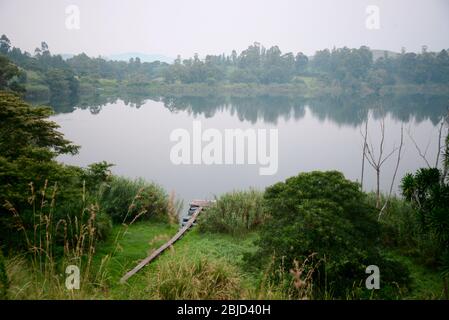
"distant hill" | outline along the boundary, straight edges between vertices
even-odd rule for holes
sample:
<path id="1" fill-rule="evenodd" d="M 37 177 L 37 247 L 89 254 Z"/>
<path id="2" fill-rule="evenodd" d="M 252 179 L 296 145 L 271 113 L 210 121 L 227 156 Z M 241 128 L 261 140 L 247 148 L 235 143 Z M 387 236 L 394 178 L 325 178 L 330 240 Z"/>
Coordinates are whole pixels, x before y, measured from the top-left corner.
<path id="1" fill-rule="evenodd" d="M 111 60 L 124 61 L 129 61 L 130 58 L 134 58 L 139 57 L 142 63 L 143 62 L 150 62 L 159 61 L 169 63 L 173 63 L 174 60 L 175 59 L 164 55 L 156 54 L 147 54 L 134 52 L 131 52 L 127 53 L 115 54 L 107 56 L 107 59 Z"/>

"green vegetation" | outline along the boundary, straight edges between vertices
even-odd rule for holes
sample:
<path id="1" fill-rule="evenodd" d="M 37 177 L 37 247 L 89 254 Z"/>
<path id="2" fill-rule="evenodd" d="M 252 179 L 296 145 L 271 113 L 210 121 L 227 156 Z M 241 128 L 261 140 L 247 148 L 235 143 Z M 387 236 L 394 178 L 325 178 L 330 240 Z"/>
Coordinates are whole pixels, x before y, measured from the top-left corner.
<path id="1" fill-rule="evenodd" d="M 201 258 L 196 260 L 189 258 L 181 258 L 181 260 L 171 260 L 158 264 L 155 273 L 150 275 L 147 281 L 148 285 L 147 290 L 152 293 L 151 298 L 158 299 L 186 299 L 190 300 L 195 299 L 236 299 L 240 297 L 241 288 L 239 283 L 240 279 L 238 273 L 233 268 L 222 262 L 213 262 L 205 258 Z"/>
<path id="2" fill-rule="evenodd" d="M 36 88 L 47 88 L 50 100 L 78 99 L 79 91 L 107 87 L 124 86 L 135 92 L 145 91 L 146 87 L 201 91 L 206 86 L 211 88 L 219 82 L 245 92 L 261 86 L 283 90 L 313 86 L 320 82 L 359 90 L 362 82 L 375 91 L 398 80 L 413 83 L 447 83 L 447 79 L 439 74 L 439 69 L 446 70 L 447 53 L 436 54 L 424 52 L 416 57 L 405 53 L 396 58 L 384 57 L 373 62 L 371 52 L 366 48 L 318 52 L 311 62 L 303 55 L 282 54 L 276 46 L 265 51 L 258 43 L 238 55 L 207 57 L 204 62 L 199 59 L 177 60 L 173 65 L 140 63 L 137 59 L 128 63 L 110 62 L 81 55 L 65 61 L 59 56 L 52 56 L 44 42 L 33 57 L 9 46 L 9 40 L 3 36 L 0 40 L 0 51 L 20 67 L 0 55 L 0 299 L 235 299 L 365 299 L 448 298 L 449 194 L 448 189 L 449 133 L 446 137 L 441 158 L 441 168 L 427 168 L 405 176 L 402 181 L 403 198 L 390 198 L 380 219 L 373 195 L 362 192 L 359 185 L 335 171 L 301 173 L 262 191 L 249 190 L 225 194 L 199 218 L 198 224 L 170 249 L 125 284 L 118 283 L 122 275 L 176 233 L 180 205 L 173 196 L 154 183 L 113 176 L 108 162 L 94 163 L 85 168 L 65 165 L 55 161 L 58 155 L 78 153 L 79 147 L 64 138 L 56 124 L 47 118 L 53 113 L 48 107 L 35 107 L 21 100 L 22 85 L 28 86 L 27 76 Z M 380 289 L 369 291 L 364 285 L 368 265 L 377 265 L 382 272 Z M 70 264 L 80 268 L 81 290 L 68 290 L 65 285 L 65 271 Z M 192 108 L 190 104 L 176 96 L 162 98 L 173 109 Z M 247 117 L 254 120 L 254 113 L 247 112 L 251 105 L 245 97 L 238 97 Z M 291 110 L 291 97 L 286 97 L 279 109 Z M 193 95 L 199 110 L 205 102 Z M 262 107 L 268 120 L 272 116 L 271 109 Z M 409 59 L 421 68 L 410 71 Z M 224 102 L 219 96 L 214 105 L 219 106 Z M 296 112 L 303 110 L 295 104 Z"/>
<path id="3" fill-rule="evenodd" d="M 414 174 L 407 174 L 402 180 L 402 188 L 405 199 L 410 202 L 416 213 L 421 238 L 419 242 L 423 242 L 429 245 L 426 251 L 420 253 L 422 255 L 429 251 L 434 254 L 428 257 L 428 261 L 435 265 L 440 266 L 447 288 L 447 278 L 449 275 L 449 210 L 448 206 L 449 200 L 449 185 L 447 181 L 447 175 L 449 164 L 449 147 L 449 133 L 446 139 L 446 145 L 443 163 L 443 169 L 431 168 L 421 169 Z"/>
<path id="4" fill-rule="evenodd" d="M 119 177 L 112 177 L 108 183 L 102 185 L 99 191 L 99 204 L 108 215 L 117 223 L 124 222 L 128 223 L 137 219 L 147 219 L 153 217 L 160 218 L 165 217 L 168 210 L 168 196 L 162 188 L 152 183 L 147 183 L 142 180 L 132 181 L 128 179 Z"/>
<path id="5" fill-rule="evenodd" d="M 251 190 L 246 192 L 239 192 L 235 191 L 221 196 L 214 205 L 207 209 L 203 215 L 199 219 L 199 230 L 206 232 L 210 232 L 227 233 L 236 236 L 245 234 L 255 229 L 264 223 L 267 217 L 262 203 L 263 197 L 263 193 L 256 190 Z"/>
<path id="6" fill-rule="evenodd" d="M 356 92 L 364 95 L 371 94 L 383 94 L 395 88 L 401 88 L 413 93 L 424 85 L 427 93 L 430 87 L 434 91 L 447 93 L 447 85 L 449 81 L 449 55 L 446 49 L 438 53 L 428 52 L 425 46 L 420 54 L 404 52 L 390 56 L 386 53 L 382 56 L 373 57 L 373 51 L 363 46 L 357 49 L 343 48 L 317 51 L 313 57 L 308 57 L 302 53 L 282 53 L 278 46 L 267 48 L 256 42 L 238 54 L 234 49 L 230 55 L 206 55 L 203 60 L 196 56 L 183 60 L 179 55 L 172 65 L 158 61 L 142 63 L 138 57 L 132 58 L 127 62 L 92 58 L 83 53 L 65 60 L 59 55 L 52 55 L 47 44 L 43 41 L 33 55 L 12 46 L 7 36 L 3 35 L 0 39 L 0 70 L 14 74 L 15 78 L 7 85 L 0 77 L 0 88 L 11 85 L 15 91 L 25 88 L 29 99 L 46 101 L 55 106 L 77 104 L 85 95 L 92 98 L 107 93 L 114 95 L 119 91 L 124 95 L 128 94 L 163 95 L 196 95 L 207 96 L 214 93 L 239 96 L 243 95 L 280 94 L 316 96 L 323 96 L 330 93 L 349 94 Z M 18 68 L 12 67 L 7 59 L 11 60 Z"/>
<path id="7" fill-rule="evenodd" d="M 314 275 L 314 297 L 326 297 L 330 293 L 335 297 L 341 298 L 360 290 L 365 285 L 361 282 L 366 266 L 376 264 L 382 270 L 390 270 L 382 277 L 382 289 L 377 292 L 380 296 L 385 291 L 391 291 L 393 281 L 402 286 L 407 285 L 408 277 L 407 270 L 394 261 L 382 258 L 378 238 L 380 228 L 376 220 L 374 207 L 369 206 L 358 185 L 345 179 L 341 173 L 333 171 L 304 173 L 267 188 L 264 197 L 266 207 L 271 217 L 262 228 L 258 252 L 247 258 L 251 266 L 263 266 L 274 252 L 274 264 L 287 270 L 292 269 L 294 261 L 302 262 L 313 254 L 313 261 L 319 261 L 321 265 Z"/>

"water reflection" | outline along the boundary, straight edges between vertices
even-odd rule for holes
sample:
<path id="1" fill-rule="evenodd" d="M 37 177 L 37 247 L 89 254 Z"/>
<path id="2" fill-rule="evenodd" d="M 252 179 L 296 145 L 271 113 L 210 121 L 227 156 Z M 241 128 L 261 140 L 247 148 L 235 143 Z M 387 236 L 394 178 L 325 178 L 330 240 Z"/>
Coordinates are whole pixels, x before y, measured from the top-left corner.
<path id="1" fill-rule="evenodd" d="M 268 95 L 252 97 L 237 97 L 216 95 L 203 97 L 193 96 L 153 96 L 145 94 L 140 95 L 121 93 L 116 95 L 97 95 L 86 97 L 81 97 L 75 101 L 52 101 L 48 103 L 54 108 L 56 113 L 72 113 L 76 108 L 87 109 L 93 114 L 99 114 L 104 106 L 122 100 L 127 107 L 140 108 L 147 100 L 160 101 L 171 113 L 184 112 L 195 117 L 200 116 L 211 118 L 220 112 L 226 112 L 236 117 L 242 122 L 246 121 L 252 124 L 262 121 L 268 124 L 276 124 L 281 119 L 286 120 L 293 119 L 298 120 L 305 116 L 305 107 L 309 108 L 313 116 L 322 121 L 331 121 L 340 125 L 356 127 L 365 121 L 369 110 L 373 110 L 372 114 L 376 119 L 389 114 L 393 119 L 403 122 L 409 122 L 412 118 L 419 123 L 429 119 L 433 124 L 437 124 L 439 120 L 447 111 L 449 104 L 449 96 L 415 94 L 411 95 L 392 94 L 385 96 L 369 96 L 361 98 L 355 95 L 333 96 L 327 96 L 315 98 L 280 96 L 272 96 Z"/>

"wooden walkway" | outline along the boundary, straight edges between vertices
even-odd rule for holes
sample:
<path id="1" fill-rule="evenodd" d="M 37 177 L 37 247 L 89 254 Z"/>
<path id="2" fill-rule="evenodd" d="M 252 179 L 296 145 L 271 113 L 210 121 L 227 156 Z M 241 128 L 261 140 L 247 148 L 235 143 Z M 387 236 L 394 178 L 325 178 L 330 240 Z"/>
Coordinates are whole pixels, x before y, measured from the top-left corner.
<path id="1" fill-rule="evenodd" d="M 145 266 L 156 258 L 164 251 L 171 246 L 178 240 L 182 237 L 182 236 L 192 225 L 195 221 L 198 216 L 203 209 L 203 207 L 207 207 L 209 204 L 209 202 L 201 200 L 191 202 L 191 205 L 199 206 L 198 207 L 189 220 L 171 239 L 159 248 L 153 252 L 146 258 L 139 263 L 138 265 L 128 272 L 120 279 L 120 283 L 124 283 L 132 276 L 139 271 Z"/>

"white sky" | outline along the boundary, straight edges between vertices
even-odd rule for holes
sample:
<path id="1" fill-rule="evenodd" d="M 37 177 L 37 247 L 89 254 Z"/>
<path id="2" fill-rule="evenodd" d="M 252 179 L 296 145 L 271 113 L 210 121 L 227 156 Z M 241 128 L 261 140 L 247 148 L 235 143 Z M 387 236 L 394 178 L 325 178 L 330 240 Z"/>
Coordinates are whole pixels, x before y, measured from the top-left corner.
<path id="1" fill-rule="evenodd" d="M 404 47 L 409 51 L 419 51 L 424 43 L 433 52 L 449 47 L 449 0 L 315 0 L 311 1 L 287 0 L 151 0 L 0 0 L 0 34 L 5 33 L 15 45 L 32 53 L 42 40 L 47 42 L 53 53 L 86 53 L 93 56 L 127 52 L 156 53 L 174 57 L 180 53 L 183 57 L 192 56 L 196 51 L 202 56 L 208 53 L 229 53 L 235 48 L 238 53 L 256 40 L 267 47 L 278 45 L 283 52 L 303 52 L 309 55 L 319 49 L 345 46 L 352 47 L 367 45 L 374 49 L 384 49 L 399 51 Z M 65 27 L 66 7 L 73 4 L 80 8 L 80 30 L 70 30 Z M 380 10 L 380 30 L 368 30 L 364 24 L 368 14 L 364 11 L 368 5 L 377 5 Z"/>

